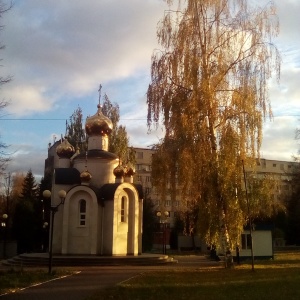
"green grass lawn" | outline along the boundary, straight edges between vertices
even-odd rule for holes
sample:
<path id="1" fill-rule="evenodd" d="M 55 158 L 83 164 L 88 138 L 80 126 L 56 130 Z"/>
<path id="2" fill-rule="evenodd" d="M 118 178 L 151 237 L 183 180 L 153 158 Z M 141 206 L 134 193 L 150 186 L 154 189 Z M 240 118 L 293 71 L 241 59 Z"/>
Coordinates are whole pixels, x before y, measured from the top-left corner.
<path id="1" fill-rule="evenodd" d="M 188 269 L 177 269 L 165 271 L 147 272 L 120 284 L 113 288 L 101 290 L 88 300 L 113 299 L 170 299 L 174 300 L 179 299 L 203 299 L 207 300 L 238 299 L 246 300 L 269 299 L 275 300 L 290 299 L 300 299 L 300 252 L 284 253 L 278 253 L 273 260 L 255 262 L 255 271 L 251 270 L 251 263 L 245 263 L 232 269 L 211 268 L 194 270 Z"/>
<path id="2" fill-rule="evenodd" d="M 53 272 L 50 276 L 47 271 L 43 270 L 38 270 L 34 269 L 23 271 L 25 270 L 15 270 L 11 269 L 6 271 L 0 271 L 0 295 L 8 292 L 12 292 L 22 288 L 27 287 L 34 284 L 43 282 L 62 276 L 66 275 L 71 273 L 68 271 L 62 270 L 57 272 Z"/>

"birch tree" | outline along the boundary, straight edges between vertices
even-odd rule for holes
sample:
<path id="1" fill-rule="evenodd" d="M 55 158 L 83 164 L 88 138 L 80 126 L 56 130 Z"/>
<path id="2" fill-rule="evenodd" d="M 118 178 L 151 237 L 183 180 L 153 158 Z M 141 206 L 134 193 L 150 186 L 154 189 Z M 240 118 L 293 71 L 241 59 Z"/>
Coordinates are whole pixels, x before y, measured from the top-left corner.
<path id="1" fill-rule="evenodd" d="M 160 144 L 156 146 L 157 154 L 153 161 L 153 181 L 163 198 L 169 188 L 172 197 L 176 197 L 176 181 L 181 185 L 181 200 L 195 203 L 198 207 L 197 230 L 207 242 L 216 244 L 225 239 L 227 248 L 236 243 L 247 220 L 247 209 L 245 193 L 242 189 L 242 160 L 249 167 L 254 166 L 261 145 L 263 121 L 272 114 L 268 93 L 268 81 L 274 74 L 279 81 L 280 69 L 280 55 L 272 40 L 278 33 L 279 24 L 274 5 L 271 1 L 265 7 L 253 6 L 249 0 L 196 0 L 176 1 L 166 0 L 170 7 L 158 25 L 157 36 L 162 49 L 152 53 L 151 80 L 147 93 L 148 115 L 148 125 L 149 129 L 158 127 L 161 123 L 166 133 Z M 179 5 L 174 9 L 175 1 Z"/>

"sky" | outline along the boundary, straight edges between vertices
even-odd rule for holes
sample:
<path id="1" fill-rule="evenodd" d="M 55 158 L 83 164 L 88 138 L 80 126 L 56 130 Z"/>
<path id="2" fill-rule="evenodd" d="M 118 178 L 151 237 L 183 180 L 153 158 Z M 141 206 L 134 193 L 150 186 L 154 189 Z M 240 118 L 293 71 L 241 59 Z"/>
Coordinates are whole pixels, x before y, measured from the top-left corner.
<path id="1" fill-rule="evenodd" d="M 6 46 L 0 52 L 1 63 L 0 76 L 12 75 L 12 81 L 2 86 L 0 90 L 1 99 L 10 103 L 5 110 L 1 111 L 0 126 L 0 140 L 10 146 L 7 150 L 12 159 L 6 172 L 26 172 L 30 169 L 37 178 L 43 175 L 48 146 L 65 134 L 65 123 L 77 108 L 81 107 L 85 118 L 96 113 L 99 96 L 98 92 L 99 84 L 102 84 L 102 95 L 106 92 L 111 102 L 119 104 L 120 110 L 120 124 L 126 126 L 131 146 L 145 148 L 159 141 L 162 136 L 162 128 L 148 132 L 146 120 L 147 114 L 146 93 L 150 80 L 151 55 L 155 49 L 159 48 L 156 37 L 157 24 L 162 17 L 167 6 L 163 0 L 88 0 L 84 1 L 76 0 L 53 1 L 49 0 L 14 0 L 14 7 L 0 18 L 0 22 L 4 27 L 0 34 L 0 42 Z M 280 33 L 275 42 L 282 55 L 281 76 L 279 85 L 275 80 L 270 82 L 269 91 L 274 118 L 265 122 L 261 158 L 291 161 L 300 148 L 299 141 L 295 140 L 295 130 L 299 127 L 300 111 L 299 107 L 300 89 L 300 17 L 300 0 L 276 0 L 280 24 Z"/>

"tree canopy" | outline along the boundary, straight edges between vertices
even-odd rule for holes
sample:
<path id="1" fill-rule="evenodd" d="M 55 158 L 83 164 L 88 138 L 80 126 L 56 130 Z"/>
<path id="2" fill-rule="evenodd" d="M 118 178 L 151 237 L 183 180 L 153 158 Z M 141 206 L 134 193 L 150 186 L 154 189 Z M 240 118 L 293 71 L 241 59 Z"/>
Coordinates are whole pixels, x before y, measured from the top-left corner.
<path id="1" fill-rule="evenodd" d="M 17 248 L 18 253 L 31 252 L 37 250 L 40 246 L 41 242 L 42 218 L 41 204 L 38 197 L 39 193 L 39 188 L 36 182 L 31 170 L 29 170 L 26 175 L 23 181 L 22 186 L 22 190 L 15 208 L 15 211 L 13 217 L 13 232 L 17 241 Z"/>
<path id="2" fill-rule="evenodd" d="M 242 189 L 242 160 L 248 167 L 255 166 L 255 158 L 259 157 L 262 135 L 263 120 L 272 115 L 268 94 L 268 81 L 274 73 L 279 80 L 280 68 L 280 55 L 272 40 L 278 33 L 278 19 L 272 2 L 263 7 L 253 6 L 246 0 L 198 0 L 176 1 L 167 0 L 171 10 L 165 12 L 164 17 L 158 25 L 157 36 L 162 49 L 153 53 L 151 69 L 151 82 L 147 92 L 148 114 L 148 127 L 159 126 L 161 119 L 165 130 L 165 135 L 160 144 L 156 146 L 157 154 L 153 161 L 153 182 L 164 198 L 167 193 L 171 193 L 171 198 L 177 197 L 176 183 L 180 183 L 182 188 L 180 198 L 190 204 L 194 203 L 198 206 L 197 230 L 209 243 L 219 243 L 221 235 L 226 237 L 227 242 L 235 244 L 247 219 L 245 193 Z M 173 9 L 173 2 L 178 3 L 177 9 Z"/>
<path id="3" fill-rule="evenodd" d="M 29 170 L 26 175 L 23 181 L 22 186 L 22 191 L 20 195 L 20 198 L 23 199 L 33 199 L 37 197 L 38 193 L 38 186 L 35 180 L 35 178 L 31 170 Z"/>
<path id="4" fill-rule="evenodd" d="M 119 124 L 120 117 L 119 106 L 117 103 L 112 103 L 106 93 L 103 101 L 102 110 L 103 114 L 111 120 L 113 125 L 113 129 L 109 137 L 109 151 L 118 155 L 120 159 L 124 164 L 129 162 L 133 164 L 135 161 L 135 153 L 132 147 L 129 147 L 129 138 L 127 134 L 126 127 Z"/>
<path id="5" fill-rule="evenodd" d="M 290 244 L 295 244 L 300 245 L 300 234 L 299 236 L 300 228 L 300 185 L 300 149 L 298 155 L 294 157 L 297 166 L 295 170 L 294 176 L 292 180 L 293 192 L 290 199 L 288 200 L 287 211 L 287 228 L 286 232 L 287 242 Z M 300 140 L 300 128 L 296 128 L 295 136 L 296 140 Z"/>
<path id="6" fill-rule="evenodd" d="M 81 107 L 78 106 L 78 107 L 69 118 L 69 122 L 66 122 L 66 133 L 68 137 L 69 141 L 74 147 L 78 147 L 81 151 L 85 151 L 86 149 L 86 138 L 85 131 L 83 127 L 83 116 Z"/>

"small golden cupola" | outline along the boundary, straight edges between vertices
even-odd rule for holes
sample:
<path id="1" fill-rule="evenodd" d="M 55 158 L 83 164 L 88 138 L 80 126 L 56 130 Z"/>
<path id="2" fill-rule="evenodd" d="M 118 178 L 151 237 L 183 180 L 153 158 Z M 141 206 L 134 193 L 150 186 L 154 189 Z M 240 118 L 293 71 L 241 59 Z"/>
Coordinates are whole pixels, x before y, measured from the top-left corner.
<path id="1" fill-rule="evenodd" d="M 84 185 L 89 185 L 90 181 L 92 178 L 92 176 L 87 169 L 85 171 L 81 172 L 80 176 L 81 184 Z"/>
<path id="2" fill-rule="evenodd" d="M 133 182 L 133 175 L 135 175 L 135 171 L 131 164 L 129 162 L 124 169 L 125 169 L 125 175 L 124 173 L 125 179 L 125 181 L 128 182 Z"/>
<path id="3" fill-rule="evenodd" d="M 87 167 L 88 165 L 88 158 L 87 153 L 86 151 L 85 164 L 85 169 L 84 171 L 80 173 L 80 178 L 82 186 L 83 185 L 89 185 L 92 178 L 92 176 L 90 172 L 89 172 Z"/>
<path id="4" fill-rule="evenodd" d="M 129 177 L 135 175 L 135 171 L 131 164 L 127 164 L 127 166 L 125 168 L 125 176 Z"/>
<path id="5" fill-rule="evenodd" d="M 115 176 L 115 180 L 116 184 L 118 182 L 123 182 L 123 180 L 125 173 L 124 167 L 120 164 L 118 166 L 114 168 L 113 173 Z"/>
<path id="6" fill-rule="evenodd" d="M 59 157 L 59 158 L 63 158 L 70 159 L 72 157 L 75 152 L 75 149 L 68 141 L 66 136 L 59 146 L 57 146 L 56 151 L 56 152 Z"/>

